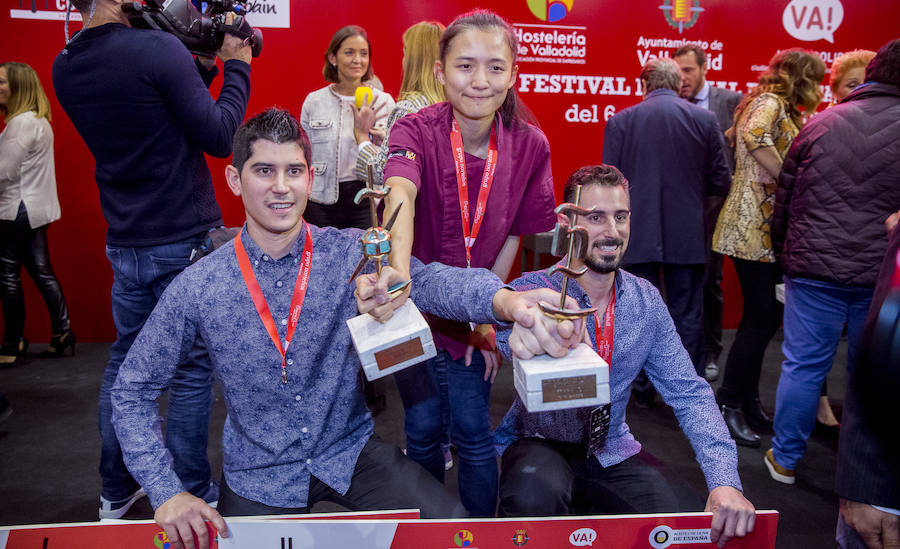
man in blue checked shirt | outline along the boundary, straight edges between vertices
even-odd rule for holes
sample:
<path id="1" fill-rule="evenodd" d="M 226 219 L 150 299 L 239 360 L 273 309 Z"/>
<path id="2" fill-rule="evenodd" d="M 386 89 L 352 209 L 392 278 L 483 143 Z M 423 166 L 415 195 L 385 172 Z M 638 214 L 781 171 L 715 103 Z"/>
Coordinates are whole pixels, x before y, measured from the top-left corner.
<path id="1" fill-rule="evenodd" d="M 385 321 L 408 297 L 410 289 L 392 302 L 387 293 L 388 285 L 400 281 L 400 275 L 388 267 L 377 280 L 374 274 L 359 276 L 355 289 L 346 283 L 360 258 L 359 231 L 313 227 L 302 219 L 314 176 L 309 168 L 310 142 L 297 121 L 288 111 L 271 109 L 246 121 L 235 134 L 233 165 L 226 168 L 228 187 L 243 199 L 247 220 L 239 236 L 174 278 L 127 355 L 113 390 L 114 422 L 128 468 L 145 489 L 155 510 L 155 519 L 177 545 L 207 547 L 209 540 L 204 520 L 210 520 L 223 536 L 228 534 L 222 515 L 253 515 L 307 512 L 316 501 L 329 500 L 355 510 L 417 508 L 427 517 L 464 517 L 464 506 L 420 466 L 377 437 L 358 382 L 358 362 L 345 321 L 363 311 Z M 173 377 L 176 366 L 199 334 L 207 343 L 214 368 L 223 385 L 228 414 L 223 431 L 223 479 L 217 511 L 183 489 L 161 437 L 155 401 Z M 487 269 L 463 269 L 413 262 L 413 292 L 418 308 L 444 318 L 481 323 L 517 322 L 508 341 L 514 353 L 546 352 L 559 356 L 581 336 L 572 325 L 546 321 L 535 305 L 539 299 L 552 301 L 560 296 L 548 289 L 519 293 L 510 290 Z"/>
<path id="2" fill-rule="evenodd" d="M 568 294 L 578 302 L 579 308 L 597 307 L 597 312 L 586 320 L 588 344 L 612 340 L 609 381 L 611 402 L 607 434 L 590 428 L 592 415 L 601 411 L 587 407 L 529 414 L 518 397 L 495 433 L 495 441 L 502 454 L 499 514 L 507 516 L 543 516 L 610 513 L 614 514 L 698 511 L 681 503 L 686 498 L 658 467 L 658 463 L 643 451 L 625 423 L 625 410 L 634 378 L 642 368 L 675 413 L 696 454 L 710 490 L 705 510 L 713 512 L 711 540 L 722 548 L 729 539 L 753 531 L 755 507 L 742 495 L 735 448 L 707 382 L 697 375 L 658 290 L 648 282 L 619 269 L 630 235 L 630 202 L 628 184 L 621 172 L 612 166 L 602 165 L 579 168 L 565 183 L 564 201 L 573 202 L 577 185 L 582 185 L 581 205 L 596 211 L 577 220 L 587 230 L 590 238 L 587 259 L 573 262 L 573 268 L 588 267 L 587 272 L 568 287 Z M 510 283 L 517 291 L 541 288 L 561 289 L 562 273 L 531 272 Z M 511 350 L 524 359 L 528 354 L 516 350 L 520 336 L 507 329 L 498 332 L 498 346 L 507 357 Z"/>

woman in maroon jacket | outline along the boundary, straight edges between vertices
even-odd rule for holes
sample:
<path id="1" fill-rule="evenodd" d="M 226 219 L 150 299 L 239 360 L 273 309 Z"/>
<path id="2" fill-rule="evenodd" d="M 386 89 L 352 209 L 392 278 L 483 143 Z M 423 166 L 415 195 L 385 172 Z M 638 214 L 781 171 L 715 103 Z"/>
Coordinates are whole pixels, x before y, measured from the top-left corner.
<path id="1" fill-rule="evenodd" d="M 388 159 L 384 169 L 385 182 L 392 188 L 386 207 L 389 212 L 404 202 L 394 229 L 391 265 L 408 273 L 410 254 L 425 263 L 436 261 L 455 266 L 490 269 L 505 280 L 518 251 L 519 236 L 550 230 L 556 221 L 549 145 L 544 134 L 525 117 L 514 92 L 517 48 L 514 28 L 494 13 L 480 9 L 457 17 L 442 36 L 436 72 L 448 102 L 435 104 L 397 121 L 390 134 Z M 395 375 L 406 409 L 407 454 L 442 481 L 445 464 L 440 445 L 441 432 L 439 383 L 447 379 L 452 438 L 459 454 L 459 481 L 461 501 L 474 516 L 494 516 L 497 500 L 497 467 L 489 414 L 489 391 L 499 364 L 493 326 L 464 324 L 429 318 L 439 355 L 425 363 Z"/>

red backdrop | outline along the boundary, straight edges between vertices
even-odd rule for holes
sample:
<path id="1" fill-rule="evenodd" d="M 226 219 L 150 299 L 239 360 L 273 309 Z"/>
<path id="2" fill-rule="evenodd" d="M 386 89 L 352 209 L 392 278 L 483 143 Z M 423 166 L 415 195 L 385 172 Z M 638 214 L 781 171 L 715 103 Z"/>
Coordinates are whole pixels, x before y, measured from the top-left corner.
<path id="1" fill-rule="evenodd" d="M 480 3 L 468 0 L 371 2 L 336 0 L 323 2 L 277 0 L 251 2 L 259 10 L 275 12 L 290 28 L 266 28 L 263 55 L 252 62 L 252 90 L 248 114 L 276 104 L 298 114 L 304 95 L 322 86 L 322 55 L 333 32 L 347 23 L 363 24 L 372 42 L 373 66 L 389 93 L 398 93 L 403 30 L 419 20 L 430 19 L 448 23 L 460 12 L 479 6 L 496 10 L 520 29 L 519 91 L 537 116 L 551 144 L 554 175 L 558 191 L 569 174 L 582 165 L 600 162 L 605 117 L 640 100 L 635 79 L 648 56 L 669 55 L 684 41 L 705 41 L 712 66 L 707 78 L 717 84 L 745 92 L 776 50 L 799 45 L 817 51 L 829 65 L 838 54 L 856 48 L 876 49 L 896 36 L 900 4 L 894 0 L 774 0 L 739 2 L 723 0 L 561 0 L 546 2 L 532 0 Z M 93 177 L 94 161 L 55 98 L 51 77 L 51 63 L 64 44 L 62 13 L 65 0 L 1 0 L 0 5 L 0 61 L 22 61 L 35 67 L 51 100 L 55 137 L 57 184 L 64 217 L 50 228 L 53 264 L 66 294 L 74 329 L 83 341 L 111 341 L 115 336 L 108 302 L 112 275 L 104 254 L 105 226 Z M 208 160 L 226 224 L 237 225 L 244 219 L 240 200 L 230 194 L 223 179 L 224 160 Z M 49 327 L 40 297 L 30 282 L 25 282 L 28 313 L 26 336 L 33 341 L 48 341 Z M 730 264 L 726 263 L 726 327 L 734 327 L 740 315 L 740 294 Z"/>

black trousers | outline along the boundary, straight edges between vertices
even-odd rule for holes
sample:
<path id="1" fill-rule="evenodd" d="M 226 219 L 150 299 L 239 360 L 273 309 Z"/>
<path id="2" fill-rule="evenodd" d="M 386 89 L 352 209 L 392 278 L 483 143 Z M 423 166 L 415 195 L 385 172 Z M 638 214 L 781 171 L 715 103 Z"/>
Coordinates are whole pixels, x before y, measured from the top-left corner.
<path id="1" fill-rule="evenodd" d="M 349 490 L 343 496 L 316 478 L 311 477 L 307 507 L 299 508 L 289 508 L 273 507 L 241 497 L 232 491 L 225 480 L 221 481 L 219 501 L 217 509 L 222 516 L 243 516 L 308 513 L 316 502 L 329 501 L 345 507 L 352 511 L 403 509 L 420 509 L 422 518 L 461 518 L 469 515 L 457 497 L 449 493 L 440 482 L 419 465 L 407 457 L 396 447 L 381 440 L 377 435 L 373 435 L 363 449 L 356 463 Z"/>
<path id="2" fill-rule="evenodd" d="M 503 454 L 500 481 L 499 516 L 548 516 L 571 515 L 679 512 L 702 511 L 705 505 L 702 499 L 690 488 L 667 471 L 662 464 L 646 452 L 642 452 L 610 467 L 602 467 L 594 456 L 587 458 L 585 444 L 576 444 L 533 438 L 516 440 Z"/>
<path id="3" fill-rule="evenodd" d="M 723 348 L 722 341 L 723 301 L 722 285 L 723 271 L 723 256 L 711 250 L 711 242 L 716 223 L 724 201 L 723 197 L 709 196 L 706 201 L 705 210 L 705 218 L 707 229 L 707 259 L 704 277 L 703 302 L 704 334 L 705 348 L 703 363 L 707 364 L 711 362 L 718 363 Z"/>
<path id="4" fill-rule="evenodd" d="M 68 331 L 70 327 L 67 305 L 60 285 L 51 266 L 47 233 L 48 224 L 34 229 L 30 227 L 24 202 L 19 205 L 16 219 L 12 221 L 6 220 L 0 221 L 0 303 L 2 303 L 4 319 L 4 330 L 3 343 L 7 345 L 17 345 L 24 332 L 25 316 L 25 302 L 20 273 L 23 266 L 36 285 L 44 300 L 50 316 L 52 334 L 59 334 Z"/>
<path id="5" fill-rule="evenodd" d="M 763 359 L 767 346 L 782 324 L 783 314 L 783 305 L 775 298 L 775 285 L 782 282 L 782 273 L 778 264 L 732 258 L 738 277 L 744 300 L 742 317 L 732 346 L 728 354 L 724 374 L 723 382 L 717 393 L 718 403 L 735 408 L 741 407 L 745 399 L 754 398 L 760 393 L 758 387 Z"/>
<path id="6" fill-rule="evenodd" d="M 664 298 L 678 334 L 694 365 L 697 372 L 702 376 L 704 368 L 704 328 L 703 287 L 705 266 L 701 264 L 639 263 L 628 265 L 625 270 L 650 282 L 659 289 Z"/>
<path id="7" fill-rule="evenodd" d="M 354 198 L 358 192 L 366 186 L 363 181 L 347 181 L 339 183 L 339 194 L 337 202 L 333 204 L 322 204 L 308 200 L 303 218 L 312 224 L 320 227 L 329 226 L 341 229 L 346 228 L 355 228 L 368 229 L 371 224 L 368 198 L 358 205 L 354 203 Z"/>

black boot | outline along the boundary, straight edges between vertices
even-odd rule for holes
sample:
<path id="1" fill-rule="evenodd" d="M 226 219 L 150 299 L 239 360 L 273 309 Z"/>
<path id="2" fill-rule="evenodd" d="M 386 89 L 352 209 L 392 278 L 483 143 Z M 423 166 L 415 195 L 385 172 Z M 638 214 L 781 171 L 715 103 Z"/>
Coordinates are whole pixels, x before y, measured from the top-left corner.
<path id="1" fill-rule="evenodd" d="M 720 407 L 723 417 L 731 435 L 737 444 L 750 447 L 760 447 L 760 437 L 747 424 L 741 410 L 737 408 L 732 408 L 722 404 Z"/>
<path id="2" fill-rule="evenodd" d="M 0 368 L 5 367 L 12 367 L 18 365 L 24 360 L 29 344 L 27 340 L 23 337 L 20 337 L 17 343 L 8 344 L 4 343 L 0 348 Z"/>
<path id="3" fill-rule="evenodd" d="M 772 418 L 766 412 L 762 406 L 758 395 L 754 395 L 744 399 L 742 409 L 747 422 L 750 425 L 755 429 L 764 430 L 771 430 L 773 426 Z"/>
<path id="4" fill-rule="evenodd" d="M 76 339 L 75 334 L 70 330 L 60 334 L 56 334 L 52 335 L 51 340 L 46 350 L 39 354 L 40 357 L 45 358 L 58 358 L 63 356 L 67 348 L 71 349 L 72 356 L 74 356 Z"/>

